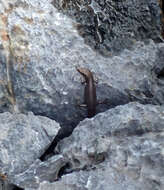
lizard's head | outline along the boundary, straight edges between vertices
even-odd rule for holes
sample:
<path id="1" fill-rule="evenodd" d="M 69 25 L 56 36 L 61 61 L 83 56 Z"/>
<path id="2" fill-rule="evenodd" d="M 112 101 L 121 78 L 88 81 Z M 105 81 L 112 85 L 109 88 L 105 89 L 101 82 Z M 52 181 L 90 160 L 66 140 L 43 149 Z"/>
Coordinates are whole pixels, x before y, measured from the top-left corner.
<path id="1" fill-rule="evenodd" d="M 85 77 L 89 77 L 93 75 L 92 74 L 90 70 L 86 68 L 76 67 L 76 70 L 80 73 Z"/>

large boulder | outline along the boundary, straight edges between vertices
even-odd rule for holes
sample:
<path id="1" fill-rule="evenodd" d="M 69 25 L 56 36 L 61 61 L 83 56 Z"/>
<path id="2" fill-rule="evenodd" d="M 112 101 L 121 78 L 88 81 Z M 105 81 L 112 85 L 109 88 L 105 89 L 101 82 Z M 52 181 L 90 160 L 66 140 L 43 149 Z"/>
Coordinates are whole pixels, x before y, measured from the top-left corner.
<path id="1" fill-rule="evenodd" d="M 52 4 L 50 0 L 31 1 L 27 0 L 23 1 L 9 1 L 3 0 L 0 4 L 0 19 L 2 32 L 0 36 L 1 51 L 0 52 L 0 59 L 1 63 L 0 68 L 0 112 L 10 110 L 10 105 L 16 104 L 17 110 L 24 113 L 28 111 L 32 111 L 36 114 L 43 115 L 54 119 L 63 126 L 69 126 L 70 132 L 78 123 L 78 122 L 86 117 L 86 110 L 79 108 L 78 104 L 83 103 L 83 87 L 80 82 L 80 77 L 75 68 L 76 66 L 87 67 L 94 73 L 94 77 L 98 78 L 97 91 L 98 99 L 101 101 L 107 100 L 106 104 L 102 104 L 97 107 L 97 113 L 104 111 L 115 106 L 128 103 L 130 101 L 139 101 L 143 103 L 152 103 L 152 97 L 158 94 L 155 99 L 155 103 L 159 104 L 163 103 L 162 94 L 158 92 L 161 88 L 153 68 L 162 61 L 163 43 L 157 44 L 150 40 L 146 42 L 134 42 L 133 46 L 129 49 L 122 48 L 122 53 L 117 56 L 104 57 L 85 44 L 84 39 L 80 36 L 76 26 L 77 22 L 72 20 L 58 11 Z M 159 7 L 156 0 L 142 2 L 137 0 L 134 5 L 128 1 L 117 3 L 111 1 L 107 3 L 110 8 L 107 12 L 115 16 L 114 20 L 120 20 L 121 11 L 127 12 L 127 17 L 122 15 L 120 24 L 115 26 L 129 30 L 135 30 L 134 26 L 136 22 L 150 32 L 153 27 L 156 34 L 159 29 Z M 127 28 L 122 26 L 124 22 L 128 24 L 126 18 L 130 18 L 130 22 Z M 123 9 L 120 7 L 128 7 L 130 3 L 130 9 Z M 100 2 L 91 1 L 96 5 Z M 115 30 L 122 33 L 124 30 Z M 13 93 L 9 82 L 10 81 L 13 89 Z M 142 22 L 146 19 L 146 25 Z M 139 11 L 142 7 L 144 11 Z M 108 19 L 113 18 L 108 15 Z M 132 17 L 128 17 L 131 13 Z M 137 16 L 141 13 L 141 17 Z M 140 36 L 140 32 L 136 35 Z M 118 10 L 115 8 L 119 6 Z M 142 32 L 148 37 L 146 33 Z M 6 72 L 7 67 L 9 71 Z"/>
<path id="2" fill-rule="evenodd" d="M 12 114 L 7 112 L 0 114 L 0 173 L 1 179 L 10 181 L 11 182 L 16 175 L 18 175 L 28 169 L 33 162 L 43 154 L 44 150 L 51 142 L 57 134 L 60 128 L 59 124 L 52 120 L 48 118 L 41 116 L 36 116 L 31 113 L 27 115 L 21 114 Z"/>
<path id="3" fill-rule="evenodd" d="M 143 41 L 150 38 L 157 42 L 161 41 L 163 39 L 160 37 L 161 29 L 160 14 L 159 1 L 155 0 L 140 0 L 136 1 L 128 0 L 124 1 L 104 0 L 71 0 L 67 1 L 63 0 L 53 0 L 53 5 L 61 12 L 67 15 L 75 20 L 77 24 L 77 28 L 80 34 L 84 39 L 86 44 L 90 45 L 93 49 L 104 55 L 109 56 L 115 54 L 115 55 L 122 51 L 126 48 L 132 48 L 136 41 L 137 40 L 141 40 Z"/>
<path id="4" fill-rule="evenodd" d="M 160 9 L 157 0 L 119 1 L 108 0 L 104 1 L 95 0 L 87 1 L 71 0 L 67 1 L 49 0 L 1 0 L 0 5 L 0 112 L 7 112 L 0 115 L 0 139 L 1 143 L 0 156 L 0 180 L 8 179 L 8 182 L 29 190 L 34 189 L 61 189 L 65 188 L 80 189 L 92 189 L 96 187 L 100 189 L 107 189 L 108 180 L 112 189 L 163 189 L 163 109 L 161 105 L 164 103 L 164 87 L 162 71 L 164 67 L 164 44 L 161 39 L 160 32 Z M 81 76 L 76 70 L 76 66 L 89 68 L 94 73 L 94 78 L 98 78 L 98 84 L 96 85 L 98 100 L 105 103 L 97 105 L 97 113 L 108 111 L 100 114 L 91 119 L 85 120 L 77 126 L 78 123 L 86 117 L 86 109 L 81 109 L 78 105 L 83 103 L 83 87 L 80 80 Z M 69 135 L 76 126 L 77 127 L 71 136 L 59 143 L 56 150 L 58 154 L 44 162 L 38 160 L 55 136 L 62 138 Z M 27 114 L 30 110 L 36 115 L 48 116 L 46 117 L 36 116 L 32 114 Z M 57 121 L 62 127 L 58 134 L 59 126 Z M 140 103 L 128 103 L 136 100 Z M 48 117 L 56 121 L 51 121 Z M 14 112 L 12 114 L 6 111 Z"/>
<path id="5" fill-rule="evenodd" d="M 59 153 L 69 160 L 68 168 L 65 168 L 65 173 L 59 181 L 53 183 L 43 182 L 40 185 L 39 190 L 43 190 L 45 187 L 47 190 L 58 189 L 56 190 L 64 189 L 75 190 L 79 189 L 100 190 L 98 189 L 111 190 L 115 189 L 118 190 L 136 190 L 143 189 L 148 190 L 155 189 L 162 190 L 164 187 L 164 155 L 163 151 L 164 143 L 163 139 L 164 137 L 164 108 L 159 106 L 147 105 L 143 105 L 136 103 L 131 103 L 126 105 L 117 107 L 98 115 L 93 119 L 87 119 L 81 122 L 73 132 L 71 136 L 61 141 L 57 146 Z"/>

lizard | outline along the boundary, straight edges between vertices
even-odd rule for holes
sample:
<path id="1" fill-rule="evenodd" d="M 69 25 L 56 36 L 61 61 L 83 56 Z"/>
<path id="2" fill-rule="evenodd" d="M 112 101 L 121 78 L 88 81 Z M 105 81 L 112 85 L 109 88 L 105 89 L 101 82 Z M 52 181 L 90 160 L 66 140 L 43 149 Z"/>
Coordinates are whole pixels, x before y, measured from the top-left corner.
<path id="1" fill-rule="evenodd" d="M 97 98 L 96 95 L 96 88 L 94 82 L 93 74 L 92 73 L 89 69 L 78 67 L 76 67 L 77 70 L 85 79 L 86 84 L 84 94 L 84 103 L 86 104 L 88 112 L 88 116 L 89 118 L 93 117 L 96 113 Z M 44 161 L 47 155 L 49 155 L 54 149 L 57 143 L 58 136 L 60 140 L 61 139 L 63 138 L 62 129 L 59 132 L 59 133 L 55 138 L 51 144 L 48 148 L 40 158 L 41 161 Z M 65 136 L 69 136 L 70 135 L 72 131 L 71 131 L 69 135 L 68 134 Z"/>
<path id="2" fill-rule="evenodd" d="M 96 95 L 96 87 L 94 81 L 93 75 L 91 71 L 90 70 L 86 68 L 76 67 L 76 69 L 85 79 L 86 84 L 84 92 L 84 103 L 85 103 L 87 107 L 88 115 L 89 118 L 93 117 L 96 113 L 97 98 Z"/>

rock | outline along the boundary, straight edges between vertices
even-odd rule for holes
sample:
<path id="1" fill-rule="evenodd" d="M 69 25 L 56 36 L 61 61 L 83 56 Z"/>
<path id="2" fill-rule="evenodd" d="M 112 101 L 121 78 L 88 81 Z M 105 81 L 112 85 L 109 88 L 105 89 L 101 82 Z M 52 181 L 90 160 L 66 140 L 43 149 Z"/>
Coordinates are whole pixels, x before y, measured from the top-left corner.
<path id="1" fill-rule="evenodd" d="M 6 181 L 0 179 L 0 190 L 14 190 L 14 188 L 15 186 L 11 184 L 10 184 Z"/>
<path id="2" fill-rule="evenodd" d="M 129 179 L 124 175 L 120 172 L 120 173 L 115 171 L 111 168 L 108 167 L 108 165 L 103 165 L 102 169 L 97 169 L 93 171 L 80 171 L 69 174 L 63 176 L 61 181 L 59 181 L 52 183 L 46 181 L 41 183 L 39 188 L 37 189 L 40 190 L 46 190 L 44 189 L 51 190 L 55 190 L 53 189 L 61 190 L 65 189 L 70 190 L 93 190 L 91 189 L 100 190 L 100 189 L 107 190 L 114 190 L 112 189 L 119 190 L 138 190 L 142 189 L 142 188 L 141 184 L 135 182 L 135 180 Z M 25 189 L 28 190 L 34 190 L 32 189 Z"/>
<path id="3" fill-rule="evenodd" d="M 59 189 L 69 188 L 76 189 L 92 189 L 96 187 L 100 189 L 107 189 L 107 183 L 111 181 L 111 189 L 163 189 L 163 109 L 160 105 L 164 104 L 163 77 L 161 73 L 164 67 L 163 59 L 164 45 L 160 35 L 160 9 L 156 0 L 129 1 L 131 0 L 117 2 L 112 0 L 104 1 L 93 0 L 85 1 L 29 0 L 2 0 L 0 4 L 0 112 L 7 112 L 0 115 L 0 142 L 0 172 L 9 182 L 29 190 L 42 188 Z M 104 113 L 99 114 L 90 120 L 86 120 L 80 123 L 71 136 L 59 143 L 58 148 L 54 151 L 59 152 L 58 157 L 53 157 L 44 162 L 37 160 L 56 136 L 58 140 L 70 135 L 78 123 L 86 117 L 87 110 L 79 108 L 79 104 L 83 103 L 83 87 L 80 80 L 80 75 L 76 70 L 76 66 L 89 68 L 94 73 L 94 78 L 98 78 L 97 91 L 98 100 L 106 102 L 97 106 L 97 113 L 112 109 Z M 46 117 L 26 115 L 30 110 L 36 115 L 41 115 Z M 61 173 L 62 177 L 58 181 L 53 182 L 57 177 Z M 62 127 L 58 134 L 59 126 L 57 121 Z M 136 100 L 140 103 L 128 103 Z M 59 8 L 63 13 L 59 12 L 55 7 Z M 71 18 L 66 15 L 71 15 Z"/>
<path id="4" fill-rule="evenodd" d="M 56 135 L 60 127 L 58 123 L 45 117 L 39 116 L 34 116 L 31 112 L 27 115 L 21 114 L 12 114 L 7 112 L 0 115 L 0 174 L 6 179 L 10 181 L 17 175 L 23 172 L 28 169 L 33 162 L 40 157 L 43 152 L 51 142 Z"/>
<path id="5" fill-rule="evenodd" d="M 80 35 L 84 38 L 86 44 L 90 45 L 91 47 L 104 55 L 116 54 L 126 48 L 132 48 L 136 40 L 154 39 L 156 41 L 161 41 L 162 39 L 160 36 L 161 29 L 160 18 L 160 13 L 159 2 L 155 0 L 145 1 L 147 0 L 138 1 L 134 1 L 128 0 L 124 1 L 102 0 L 91 0 L 87 1 L 83 0 L 71 0 L 67 1 L 63 0 L 53 0 L 53 4 L 58 10 L 74 19 L 78 23 L 77 27 Z"/>
<path id="6" fill-rule="evenodd" d="M 59 173 L 63 166 L 64 167 L 66 165 L 67 161 L 63 156 L 59 155 L 55 156 L 54 156 L 47 161 L 43 162 L 39 161 L 41 160 L 36 160 L 27 170 L 22 173 L 15 175 L 11 181 L 12 182 L 20 187 L 27 189 L 29 188 L 36 189 L 37 189 L 40 184 L 41 183 L 46 180 L 52 182 L 58 179 L 59 177 Z"/>
<path id="7" fill-rule="evenodd" d="M 16 104 L 19 112 L 24 113 L 31 111 L 38 115 L 46 116 L 55 120 L 62 126 L 72 131 L 79 121 L 85 119 L 87 110 L 79 108 L 78 104 L 83 103 L 83 87 L 80 81 L 80 76 L 75 68 L 77 65 L 89 68 L 99 80 L 97 87 L 97 94 L 100 101 L 108 100 L 106 104 L 102 104 L 97 107 L 97 113 L 105 111 L 118 105 L 122 105 L 132 101 L 138 101 L 142 103 L 148 103 L 163 104 L 162 94 L 159 90 L 163 86 L 158 84 L 158 79 L 153 69 L 158 64 L 157 60 L 164 60 L 159 57 L 159 51 L 163 51 L 164 46 L 163 43 L 157 44 L 150 40 L 143 42 L 135 42 L 131 49 L 124 49 L 118 56 L 105 57 L 99 54 L 85 44 L 84 39 L 80 36 L 76 27 L 77 23 L 61 13 L 48 1 L 43 0 L 39 1 L 32 1 L 26 0 L 19 3 L 16 1 L 6 1 L 1 4 L 1 15 L 2 29 L 9 38 L 8 46 L 2 37 L 0 41 L 2 48 L 0 59 L 2 63 L 0 69 L 1 77 L 0 112 L 10 110 L 10 106 Z M 157 22 L 158 14 L 158 7 L 155 0 L 147 4 L 143 3 L 143 9 L 146 10 L 146 16 L 148 16 L 152 27 L 157 31 L 158 26 Z M 13 92 L 11 93 L 10 85 L 7 81 L 5 73 L 8 61 L 10 64 L 10 69 Z M 129 8 L 128 13 L 132 15 L 137 11 Z M 117 14 L 115 19 L 120 18 L 120 14 Z M 152 8 L 153 4 L 155 9 L 149 9 L 148 7 Z M 156 95 L 155 101 L 151 99 Z M 112 7 L 120 5 L 116 3 Z M 124 2 L 127 8 L 128 3 Z M 138 22 L 142 23 L 143 19 Z M 123 6 L 121 2 L 120 8 Z M 12 49 L 10 53 L 8 49 Z"/>
<path id="8" fill-rule="evenodd" d="M 76 189 L 94 189 L 102 189 L 106 190 L 110 187 L 113 189 L 140 189 L 142 188 L 147 190 L 152 189 L 158 189 L 162 190 L 164 186 L 164 173 L 163 169 L 164 163 L 164 156 L 163 152 L 164 143 L 163 139 L 164 135 L 164 108 L 160 106 L 144 105 L 137 103 L 130 103 L 123 106 L 119 106 L 104 113 L 99 114 L 93 119 L 87 119 L 81 122 L 73 132 L 71 136 L 62 140 L 58 145 L 57 148 L 60 154 L 69 159 L 69 167 L 65 172 L 71 172 L 73 173 L 62 176 L 61 180 L 56 183 L 50 184 L 50 190 L 53 188 L 57 189 L 61 189 L 61 187 Z M 42 189 L 43 184 L 39 187 Z"/>
<path id="9" fill-rule="evenodd" d="M 16 186 L 7 182 L 7 181 L 2 180 L 2 182 L 0 179 L 0 190 L 23 190 L 23 189 Z"/>

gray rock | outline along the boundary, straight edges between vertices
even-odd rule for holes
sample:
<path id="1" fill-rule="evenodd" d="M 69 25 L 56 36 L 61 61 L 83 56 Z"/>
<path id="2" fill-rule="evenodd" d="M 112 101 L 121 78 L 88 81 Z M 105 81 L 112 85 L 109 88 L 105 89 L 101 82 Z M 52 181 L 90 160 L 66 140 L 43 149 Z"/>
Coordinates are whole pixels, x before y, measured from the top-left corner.
<path id="1" fill-rule="evenodd" d="M 35 1 L 24 0 L 19 3 L 16 1 L 5 1 L 5 4 L 1 3 L 1 12 L 7 18 L 7 25 L 2 25 L 2 29 L 9 35 L 10 40 L 7 48 L 4 40 L 2 38 L 0 41 L 3 47 L 1 53 L 1 59 L 2 63 L 0 68 L 1 74 L 0 80 L 2 81 L 0 97 L 0 111 L 4 111 L 8 110 L 9 105 L 14 103 L 6 87 L 8 86 L 5 74 L 7 56 L 9 53 L 8 48 L 10 48 L 12 53 L 11 59 L 11 79 L 14 93 L 13 94 L 19 111 L 25 113 L 32 110 L 35 114 L 43 115 L 54 119 L 71 131 L 76 126 L 78 122 L 86 117 L 86 110 L 79 108 L 78 104 L 83 102 L 83 87 L 80 83 L 80 76 L 74 67 L 78 66 L 90 68 L 99 80 L 97 87 L 97 93 L 99 101 L 107 100 L 106 104 L 99 105 L 97 108 L 97 113 L 104 111 L 115 106 L 125 104 L 131 101 L 139 101 L 143 103 L 152 103 L 152 97 L 156 94 L 155 103 L 159 104 L 163 103 L 162 94 L 158 92 L 161 87 L 158 83 L 156 75 L 152 73 L 155 65 L 158 65 L 157 59 L 160 59 L 159 52 L 163 50 L 164 44 L 156 44 L 151 40 L 146 43 L 142 42 L 136 42 L 131 50 L 125 50 L 118 56 L 106 58 L 98 54 L 85 44 L 84 40 L 79 35 L 76 27 L 76 23 L 66 16 L 58 12 L 50 2 L 45 0 Z M 153 17 L 150 13 L 148 8 L 148 16 Z M 3 23 L 2 17 L 1 22 Z"/>
<path id="2" fill-rule="evenodd" d="M 60 154 L 69 159 L 69 167 L 67 171 L 74 173 L 62 177 L 62 179 L 56 183 L 50 185 L 50 190 L 54 187 L 58 189 L 62 187 L 76 189 L 80 188 L 81 189 L 102 189 L 106 190 L 110 189 L 118 189 L 122 190 L 133 189 L 157 189 L 162 190 L 164 187 L 164 156 L 163 152 L 164 142 L 163 140 L 164 136 L 164 108 L 159 106 L 147 105 L 142 105 L 138 103 L 131 103 L 123 106 L 119 106 L 104 113 L 98 115 L 93 119 L 87 119 L 81 122 L 76 129 L 75 129 L 70 137 L 64 139 L 59 143 L 57 148 Z M 89 187 L 86 187 L 88 183 Z M 42 184 L 40 188 L 42 190 Z"/>
<path id="3" fill-rule="evenodd" d="M 78 24 L 77 27 L 81 36 L 85 39 L 85 43 L 89 44 L 93 48 L 97 50 L 101 53 L 107 55 L 116 54 L 126 48 L 132 48 L 136 40 L 144 40 L 150 38 L 156 40 L 160 40 L 160 13 L 159 2 L 155 0 L 151 0 L 149 1 L 145 0 L 135 1 L 128 0 L 124 1 L 104 0 L 68 0 L 70 1 L 62 0 L 53 0 L 53 5 L 58 8 L 61 12 L 75 19 Z"/>
<path id="4" fill-rule="evenodd" d="M 58 123 L 45 117 L 39 116 L 34 116 L 31 112 L 27 115 L 21 114 L 16 114 L 4 113 L 0 115 L 0 173 L 7 179 L 11 180 L 14 176 L 23 172 L 28 169 L 31 164 L 38 158 L 40 157 L 44 150 L 51 142 L 56 135 L 60 127 Z"/>
<path id="5" fill-rule="evenodd" d="M 42 0 L 40 1 L 32 1 L 26 0 L 19 3 L 17 1 L 1 3 L 1 12 L 7 18 L 7 25 L 3 24 L 2 28 L 9 36 L 10 40 L 7 48 L 4 40 L 2 38 L 0 41 L 3 47 L 1 53 L 1 59 L 2 63 L 0 69 L 2 74 L 0 80 L 1 80 L 0 107 L 0 111 L 6 111 L 12 100 L 11 95 L 8 98 L 8 90 L 5 89 L 7 80 L 5 75 L 7 55 L 12 54 L 10 57 L 12 65 L 11 70 L 11 79 L 14 91 L 14 97 L 19 111 L 25 113 L 28 111 L 32 111 L 36 114 L 47 116 L 54 119 L 62 125 L 72 130 L 78 122 L 86 117 L 86 109 L 80 109 L 77 105 L 83 102 L 83 88 L 80 82 L 80 77 L 75 68 L 78 65 L 82 67 L 86 67 L 91 69 L 99 80 L 97 87 L 97 94 L 100 101 L 107 99 L 106 105 L 99 105 L 97 109 L 98 113 L 119 105 L 125 104 L 132 100 L 139 101 L 143 103 L 152 103 L 153 94 L 157 94 L 155 101 L 158 104 L 163 103 L 162 99 L 163 95 L 159 91 L 159 86 L 155 76 L 151 72 L 156 64 L 158 57 L 164 46 L 163 44 L 156 44 L 150 40 L 147 45 L 143 42 L 136 42 L 131 50 L 125 50 L 118 56 L 106 58 L 98 54 L 85 44 L 84 40 L 79 36 L 77 28 L 75 27 L 76 23 L 66 16 L 58 12 L 49 1 Z M 148 5 L 152 6 L 154 1 L 150 1 L 147 6 L 144 2 L 144 7 L 151 19 L 159 11 L 149 12 Z M 128 12 L 134 14 L 130 8 Z M 9 46 L 12 53 L 8 52 Z M 155 10 L 158 9 L 155 2 Z M 158 18 L 153 21 L 157 22 Z"/>
<path id="6" fill-rule="evenodd" d="M 106 100 L 106 104 L 97 106 L 97 113 L 102 112 L 110 108 L 114 108 L 91 119 L 83 121 L 74 132 L 72 136 L 66 139 L 58 145 L 59 157 L 54 157 L 43 163 L 36 159 L 40 157 L 48 145 L 56 135 L 60 126 L 55 122 L 45 117 L 30 115 L 3 113 L 0 117 L 0 149 L 0 171 L 10 182 L 30 190 L 38 188 L 47 189 L 62 189 L 67 188 L 80 189 L 107 189 L 108 181 L 111 188 L 120 190 L 135 189 L 163 189 L 163 112 L 162 106 L 131 104 L 126 104 L 132 101 L 137 101 L 143 104 L 164 104 L 163 77 L 159 78 L 159 74 L 164 65 L 163 59 L 164 43 L 156 43 L 152 40 L 160 40 L 160 25 L 159 8 L 156 0 L 128 1 L 101 1 L 93 0 L 89 3 L 83 1 L 70 1 L 66 2 L 66 10 L 62 5 L 64 1 L 58 6 L 56 0 L 53 5 L 51 0 L 1 0 L 0 6 L 0 112 L 11 111 L 25 113 L 31 111 L 35 114 L 49 117 L 60 123 L 64 130 L 59 133 L 62 137 L 70 134 L 79 121 L 86 117 L 86 110 L 80 109 L 77 105 L 83 102 L 83 87 L 80 82 L 80 76 L 74 67 L 79 66 L 89 68 L 99 80 L 97 87 L 97 96 L 100 101 Z M 81 26 L 74 20 L 61 13 L 53 6 L 64 9 L 73 15 L 77 10 L 78 2 L 80 7 L 77 17 L 82 20 Z M 59 181 L 51 183 L 57 178 L 60 169 L 69 161 L 69 167 L 65 169 L 62 177 Z M 93 49 L 95 46 L 102 53 L 111 57 L 105 57 Z M 82 31 L 91 33 L 86 36 L 79 36 Z M 86 28 L 79 28 L 87 24 Z M 91 39 L 92 43 L 88 43 Z"/>
<path id="7" fill-rule="evenodd" d="M 1 180 L 0 178 L 0 190 L 23 190 L 23 189 L 18 187 L 18 186 L 11 184 L 7 181 L 5 180 Z"/>
<path id="8" fill-rule="evenodd" d="M 66 165 L 67 160 L 60 155 L 58 155 L 49 159 L 48 161 L 42 162 L 39 160 L 37 160 L 25 171 L 24 172 L 14 176 L 10 181 L 19 186 L 20 187 L 25 188 L 29 189 L 27 188 L 37 189 L 40 184 L 41 183 L 46 180 L 52 182 L 58 179 L 60 170 L 64 165 Z"/>
<path id="9" fill-rule="evenodd" d="M 141 185 L 136 183 L 135 180 L 129 179 L 124 175 L 120 172 L 115 171 L 106 164 L 102 166 L 102 168 L 94 170 L 95 171 L 80 171 L 69 174 L 66 175 L 62 177 L 61 181 L 59 181 L 52 183 L 46 181 L 41 183 L 39 188 L 37 189 L 40 190 L 55 190 L 53 189 L 61 190 L 65 189 L 70 190 L 91 190 L 93 189 L 98 190 L 102 189 L 103 190 L 114 190 L 112 189 L 121 190 L 141 190 L 142 186 Z M 31 189 L 25 189 L 28 190 L 33 190 Z"/>
<path id="10" fill-rule="evenodd" d="M 9 184 L 8 182 L 0 179 L 0 190 L 14 190 L 14 185 Z"/>

